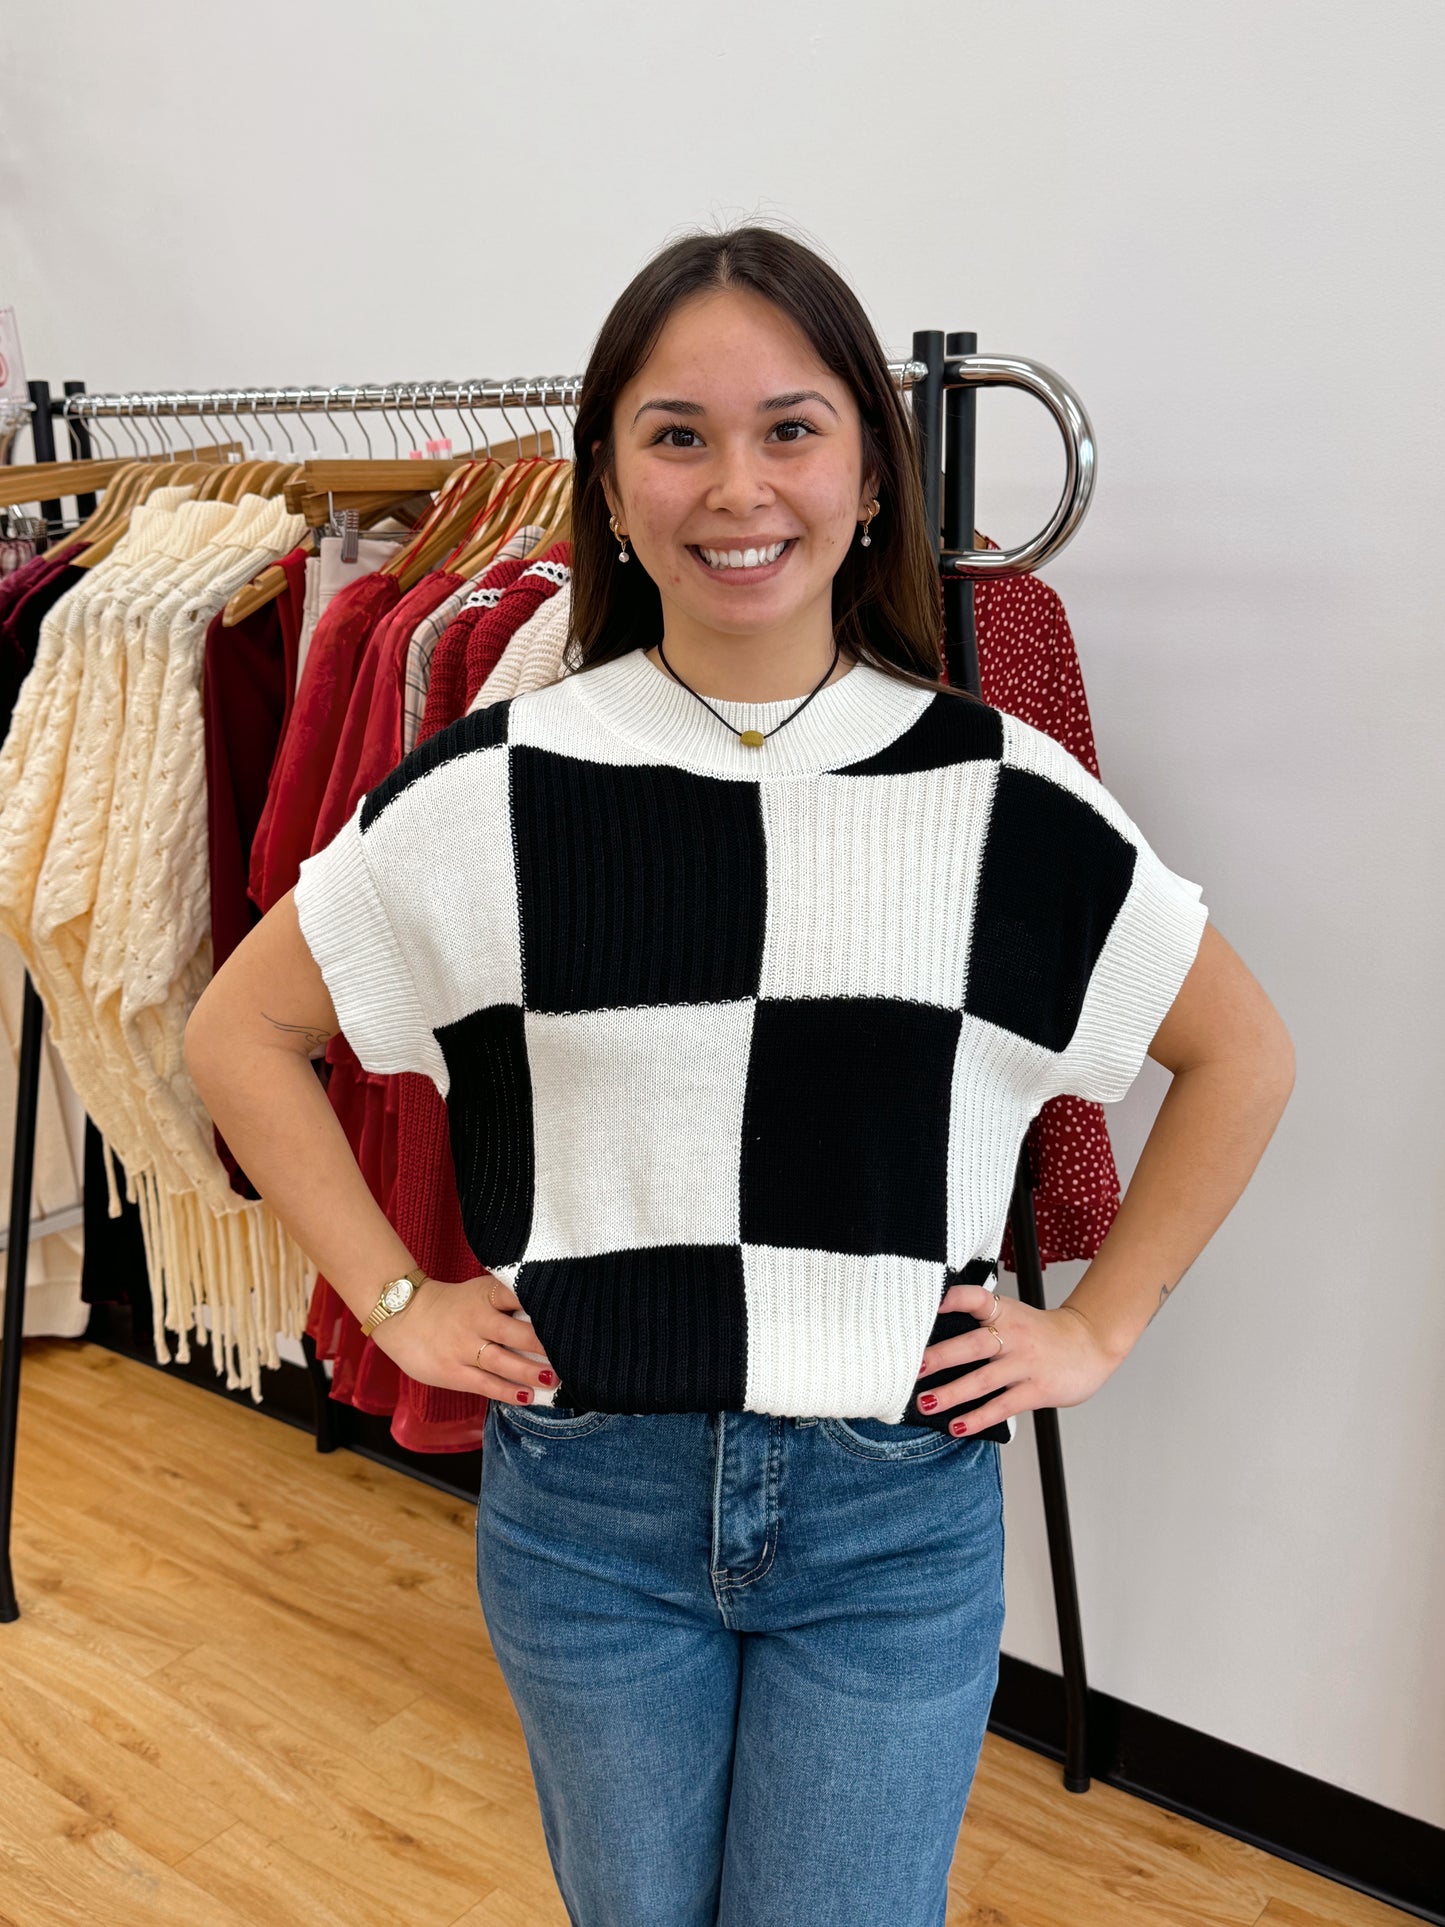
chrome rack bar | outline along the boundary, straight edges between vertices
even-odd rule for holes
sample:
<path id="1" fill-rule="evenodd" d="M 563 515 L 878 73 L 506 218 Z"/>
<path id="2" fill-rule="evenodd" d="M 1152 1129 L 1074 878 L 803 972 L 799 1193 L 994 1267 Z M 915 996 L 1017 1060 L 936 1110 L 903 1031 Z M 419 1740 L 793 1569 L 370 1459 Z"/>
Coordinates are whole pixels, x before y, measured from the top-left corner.
<path id="1" fill-rule="evenodd" d="M 67 418 L 231 416 L 283 414 L 352 413 L 440 408 L 467 414 L 475 409 L 576 404 L 583 383 L 581 374 L 510 378 L 480 377 L 469 380 L 274 388 L 240 387 L 192 391 L 139 391 L 106 395 L 90 393 L 67 397 L 62 409 Z M 927 374 L 923 363 L 907 360 L 888 364 L 894 384 L 906 390 Z"/>

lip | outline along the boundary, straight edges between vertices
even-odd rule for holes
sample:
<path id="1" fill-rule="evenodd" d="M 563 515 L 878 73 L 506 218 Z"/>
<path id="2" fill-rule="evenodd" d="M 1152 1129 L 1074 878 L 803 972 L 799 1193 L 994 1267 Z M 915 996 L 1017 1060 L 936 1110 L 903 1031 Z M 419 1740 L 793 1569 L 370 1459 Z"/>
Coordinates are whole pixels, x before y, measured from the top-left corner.
<path id="1" fill-rule="evenodd" d="M 781 556 L 773 563 L 748 569 L 739 568 L 717 569 L 708 564 L 700 552 L 701 547 L 714 545 L 687 544 L 687 548 L 698 566 L 711 580 L 735 587 L 754 584 L 769 580 L 785 566 L 797 545 L 798 537 L 751 540 L 746 543 L 730 542 L 726 548 L 761 548 L 771 546 L 772 541 L 783 540 L 788 544 Z"/>

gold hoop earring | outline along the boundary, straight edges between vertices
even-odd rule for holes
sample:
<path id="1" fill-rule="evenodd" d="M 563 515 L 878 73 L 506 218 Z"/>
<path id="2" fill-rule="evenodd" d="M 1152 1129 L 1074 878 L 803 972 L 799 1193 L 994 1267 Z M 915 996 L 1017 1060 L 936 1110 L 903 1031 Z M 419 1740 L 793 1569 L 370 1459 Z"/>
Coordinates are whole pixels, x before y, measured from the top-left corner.
<path id="1" fill-rule="evenodd" d="M 881 505 L 876 498 L 870 502 L 867 514 L 863 522 L 863 530 L 861 538 L 861 546 L 866 547 L 870 546 L 872 539 L 869 531 L 873 519 L 879 511 Z"/>
<path id="2" fill-rule="evenodd" d="M 621 545 L 618 560 L 624 563 L 631 560 L 627 549 L 627 535 L 618 529 L 616 516 L 609 516 L 609 525 L 613 534 L 620 537 Z"/>

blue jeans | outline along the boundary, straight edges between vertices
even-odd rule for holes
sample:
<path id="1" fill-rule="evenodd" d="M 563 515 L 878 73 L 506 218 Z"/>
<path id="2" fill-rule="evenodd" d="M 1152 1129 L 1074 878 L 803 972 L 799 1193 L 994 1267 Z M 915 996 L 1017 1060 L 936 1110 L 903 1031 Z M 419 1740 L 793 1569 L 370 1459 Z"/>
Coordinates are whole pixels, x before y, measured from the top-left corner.
<path id="1" fill-rule="evenodd" d="M 1003 1618 L 1003 1514 L 998 1442 L 868 1419 L 794 1419 L 751 1413 L 622 1415 L 491 1404 L 486 1422 L 478 1519 L 478 1589 L 488 1634 L 525 1735 L 551 1863 L 573 1927 L 881 1927 L 944 1927 L 947 1878 L 993 1699 Z"/>

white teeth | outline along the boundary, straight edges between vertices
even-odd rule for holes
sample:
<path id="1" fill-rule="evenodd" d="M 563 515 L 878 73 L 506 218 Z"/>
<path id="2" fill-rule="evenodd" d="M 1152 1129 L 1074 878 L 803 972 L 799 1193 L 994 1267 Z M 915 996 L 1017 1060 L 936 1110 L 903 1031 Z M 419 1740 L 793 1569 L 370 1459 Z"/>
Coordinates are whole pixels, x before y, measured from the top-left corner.
<path id="1" fill-rule="evenodd" d="M 736 550 L 725 551 L 700 548 L 700 552 L 710 567 L 717 568 L 754 568 L 768 565 L 779 558 L 787 546 L 785 540 L 763 549 L 750 548 L 744 551 Z"/>

